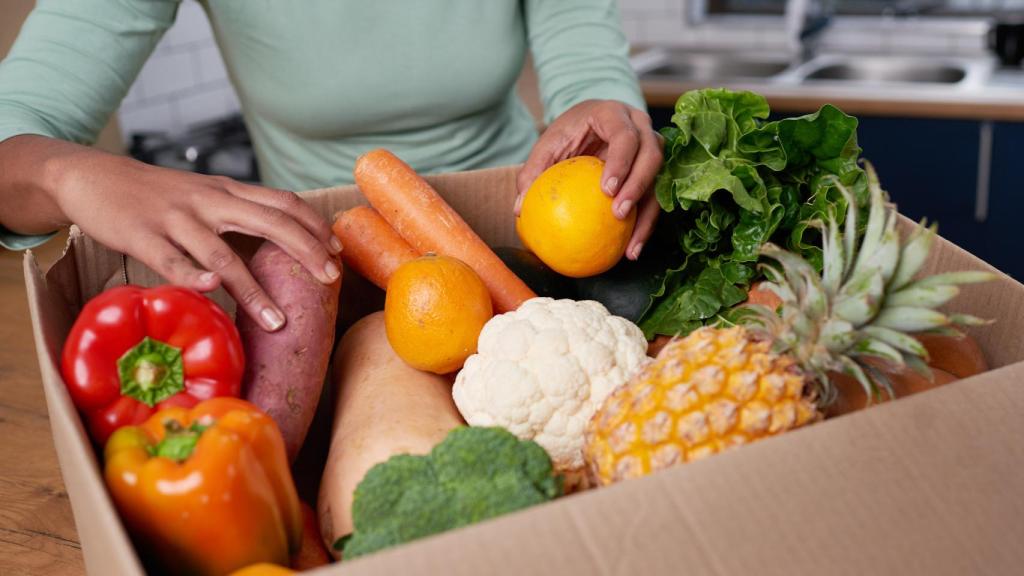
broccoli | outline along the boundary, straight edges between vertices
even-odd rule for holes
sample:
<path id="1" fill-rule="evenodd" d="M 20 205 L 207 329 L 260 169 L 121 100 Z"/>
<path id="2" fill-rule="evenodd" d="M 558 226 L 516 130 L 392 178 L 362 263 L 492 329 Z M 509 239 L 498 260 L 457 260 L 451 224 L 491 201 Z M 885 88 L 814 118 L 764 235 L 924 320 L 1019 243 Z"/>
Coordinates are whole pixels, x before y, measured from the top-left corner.
<path id="1" fill-rule="evenodd" d="M 354 492 L 353 513 L 354 532 L 333 544 L 349 559 L 430 535 L 470 524 L 551 500 L 562 494 L 562 477 L 554 475 L 549 455 L 534 441 L 522 441 L 503 428 L 460 427 L 454 430 L 426 456 L 396 455 L 370 469 Z"/>

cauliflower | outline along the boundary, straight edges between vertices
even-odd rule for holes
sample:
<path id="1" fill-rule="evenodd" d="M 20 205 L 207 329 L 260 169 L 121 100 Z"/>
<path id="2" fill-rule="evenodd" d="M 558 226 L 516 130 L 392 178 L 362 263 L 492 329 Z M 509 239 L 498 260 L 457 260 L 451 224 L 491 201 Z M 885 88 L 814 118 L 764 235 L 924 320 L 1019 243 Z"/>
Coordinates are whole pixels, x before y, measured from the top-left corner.
<path id="1" fill-rule="evenodd" d="M 638 371 L 646 361 L 646 341 L 641 330 L 629 321 L 611 314 L 598 302 L 535 298 L 525 302 L 515 311 L 496 316 L 485 325 L 478 339 L 478 353 L 469 357 L 454 383 L 453 396 L 460 413 L 471 426 L 501 426 L 522 439 L 535 441 L 548 451 L 557 470 L 570 474 L 579 473 L 583 467 L 584 429 L 593 414 L 611 392 Z"/>

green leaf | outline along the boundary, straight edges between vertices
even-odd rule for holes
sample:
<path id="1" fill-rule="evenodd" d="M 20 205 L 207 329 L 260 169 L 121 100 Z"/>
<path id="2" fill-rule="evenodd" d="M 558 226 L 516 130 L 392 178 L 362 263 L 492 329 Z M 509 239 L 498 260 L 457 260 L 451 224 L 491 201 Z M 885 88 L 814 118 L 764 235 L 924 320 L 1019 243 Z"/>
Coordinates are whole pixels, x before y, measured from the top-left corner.
<path id="1" fill-rule="evenodd" d="M 746 300 L 746 291 L 729 280 L 719 267 L 707 267 L 698 276 L 690 278 L 679 286 L 647 315 L 640 325 L 648 337 L 658 334 L 683 335 L 702 325 L 704 321 L 713 317 L 721 310 L 735 305 Z M 731 266 L 728 272 L 734 278 L 741 274 L 737 268 Z"/>
<path id="2" fill-rule="evenodd" d="M 846 187 L 861 207 L 867 205 L 868 181 L 858 163 L 857 120 L 828 105 L 812 114 L 770 122 L 767 101 L 757 94 L 719 89 L 689 91 L 678 98 L 670 127 L 662 128 L 665 160 L 655 182 L 655 193 L 661 209 L 672 216 L 659 219 L 656 236 L 679 252 L 664 262 L 665 273 L 649 309 L 640 324 L 648 335 L 685 333 L 713 318 L 737 301 L 743 301 L 748 284 L 763 274 L 755 265 L 762 260 L 759 249 L 770 241 L 801 254 L 817 271 L 822 268 L 820 232 L 808 224 L 834 214 L 837 226 L 843 226 L 849 204 L 840 185 Z M 719 279 L 714 279 L 710 269 L 718 269 Z"/>
<path id="3" fill-rule="evenodd" d="M 913 332 L 927 330 L 945 326 L 950 323 L 950 319 L 939 311 L 926 308 L 908 307 L 891 307 L 883 310 L 875 317 L 874 325 L 904 332 Z"/>
<path id="4" fill-rule="evenodd" d="M 350 534 L 337 538 L 332 545 L 332 549 L 340 551 L 344 549 L 345 544 L 351 539 L 352 535 L 353 534 Z"/>
<path id="5" fill-rule="evenodd" d="M 762 208 L 761 204 L 753 197 L 746 187 L 742 179 L 734 174 L 730 165 L 736 163 L 715 159 L 711 159 L 700 164 L 691 165 L 677 178 L 673 180 L 673 189 L 676 197 L 681 203 L 686 200 L 704 202 L 708 202 L 714 193 L 723 190 L 728 191 L 737 205 L 748 210 L 759 212 Z"/>

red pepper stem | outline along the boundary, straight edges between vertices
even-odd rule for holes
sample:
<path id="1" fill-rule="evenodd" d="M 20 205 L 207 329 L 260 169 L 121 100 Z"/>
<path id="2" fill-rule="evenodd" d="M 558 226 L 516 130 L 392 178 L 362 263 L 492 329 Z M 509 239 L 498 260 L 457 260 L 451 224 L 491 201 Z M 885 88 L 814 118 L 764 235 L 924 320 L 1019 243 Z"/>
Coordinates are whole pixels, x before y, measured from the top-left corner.
<path id="1" fill-rule="evenodd" d="M 151 407 L 184 389 L 184 372 L 180 349 L 145 336 L 136 346 L 126 351 L 118 361 L 118 365 L 122 395 L 131 397 Z"/>

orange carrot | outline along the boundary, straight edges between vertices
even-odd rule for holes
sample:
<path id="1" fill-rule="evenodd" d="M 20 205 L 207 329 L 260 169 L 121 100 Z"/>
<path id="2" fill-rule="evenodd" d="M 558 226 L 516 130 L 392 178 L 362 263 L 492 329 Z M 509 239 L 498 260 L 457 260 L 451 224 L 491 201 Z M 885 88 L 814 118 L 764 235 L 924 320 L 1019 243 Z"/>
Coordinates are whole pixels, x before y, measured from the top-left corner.
<path id="1" fill-rule="evenodd" d="M 366 206 L 358 206 L 337 214 L 332 229 L 343 245 L 342 259 L 345 266 L 355 271 L 381 288 L 386 289 L 387 282 L 393 272 L 402 264 L 420 256 L 373 208 Z"/>
<path id="2" fill-rule="evenodd" d="M 357 161 L 354 172 L 355 182 L 364 195 L 385 220 L 419 253 L 432 252 L 457 258 L 473 268 L 489 290 L 495 308 L 498 313 L 514 310 L 524 301 L 537 296 L 495 254 L 458 214 L 440 196 L 431 186 L 403 161 L 387 150 L 379 149 L 363 154 Z"/>

